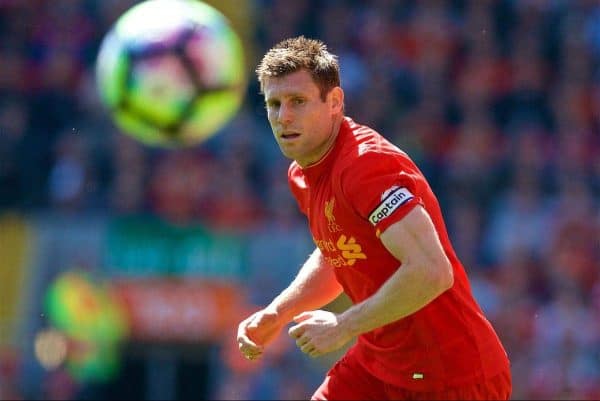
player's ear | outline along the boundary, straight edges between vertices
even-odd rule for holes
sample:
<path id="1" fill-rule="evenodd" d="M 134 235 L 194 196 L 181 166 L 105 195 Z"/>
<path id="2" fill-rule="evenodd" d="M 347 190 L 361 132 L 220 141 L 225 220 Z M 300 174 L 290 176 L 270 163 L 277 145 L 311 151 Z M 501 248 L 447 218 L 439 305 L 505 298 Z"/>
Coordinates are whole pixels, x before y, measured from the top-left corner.
<path id="1" fill-rule="evenodd" d="M 331 89 L 331 90 L 329 94 L 330 100 L 331 102 L 332 112 L 336 113 L 341 112 L 343 111 L 344 97 L 344 93 L 342 88 L 338 86 Z"/>

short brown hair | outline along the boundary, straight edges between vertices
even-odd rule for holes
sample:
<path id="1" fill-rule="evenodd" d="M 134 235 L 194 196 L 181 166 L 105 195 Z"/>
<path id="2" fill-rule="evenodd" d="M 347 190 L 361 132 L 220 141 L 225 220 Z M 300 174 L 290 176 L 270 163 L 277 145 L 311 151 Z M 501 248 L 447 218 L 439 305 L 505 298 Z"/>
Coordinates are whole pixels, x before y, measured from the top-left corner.
<path id="1" fill-rule="evenodd" d="M 273 46 L 263 57 L 256 70 L 257 77 L 262 91 L 264 87 L 264 82 L 267 78 L 274 77 L 281 77 L 305 68 L 310 74 L 315 83 L 319 88 L 321 97 L 324 101 L 328 92 L 336 86 L 340 86 L 340 72 L 337 56 L 329 52 L 325 44 L 319 40 L 305 38 L 304 35 L 292 38 L 286 39 Z"/>

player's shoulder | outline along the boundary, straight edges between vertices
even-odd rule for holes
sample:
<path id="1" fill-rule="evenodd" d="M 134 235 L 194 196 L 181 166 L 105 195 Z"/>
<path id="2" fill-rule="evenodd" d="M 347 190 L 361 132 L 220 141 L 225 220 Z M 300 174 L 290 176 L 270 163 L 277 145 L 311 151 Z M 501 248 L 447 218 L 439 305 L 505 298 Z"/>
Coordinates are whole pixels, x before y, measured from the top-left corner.
<path id="1" fill-rule="evenodd" d="M 396 166 L 405 164 L 409 165 L 413 163 L 409 157 L 405 152 L 385 138 L 385 137 L 371 127 L 359 124 L 350 119 L 347 119 L 350 133 L 347 137 L 346 145 L 342 153 L 337 166 L 340 170 L 360 170 L 366 168 L 376 169 L 388 165 L 392 165 Z"/>

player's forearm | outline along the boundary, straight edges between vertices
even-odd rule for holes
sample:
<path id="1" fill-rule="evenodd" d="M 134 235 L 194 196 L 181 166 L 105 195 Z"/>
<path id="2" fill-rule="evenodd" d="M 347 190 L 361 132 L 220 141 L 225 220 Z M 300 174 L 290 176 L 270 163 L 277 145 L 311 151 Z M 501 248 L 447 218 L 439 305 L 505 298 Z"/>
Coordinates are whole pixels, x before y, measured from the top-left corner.
<path id="1" fill-rule="evenodd" d="M 417 206 L 401 220 L 393 224 L 381 234 L 380 239 L 386 248 L 402 265 L 370 298 L 350 308 L 340 316 L 340 322 L 352 335 L 359 335 L 403 318 L 419 310 L 453 285 L 453 268 L 445 253 L 432 221 L 424 208 Z"/>
<path id="2" fill-rule="evenodd" d="M 325 263 L 319 250 L 317 248 L 307 260 L 296 277 L 289 286 L 276 297 L 266 308 L 276 313 L 283 321 L 287 322 L 291 321 L 294 316 L 301 312 L 309 310 L 317 309 L 334 300 L 342 291 L 342 287 L 337 281 L 333 272 L 333 268 Z"/>
<path id="3" fill-rule="evenodd" d="M 339 316 L 339 321 L 342 327 L 354 336 L 359 335 L 406 317 L 422 308 L 446 290 L 453 284 L 438 274 L 424 274 L 423 269 L 417 266 L 405 265 L 397 270 L 379 290 L 368 299 L 349 308 Z"/>

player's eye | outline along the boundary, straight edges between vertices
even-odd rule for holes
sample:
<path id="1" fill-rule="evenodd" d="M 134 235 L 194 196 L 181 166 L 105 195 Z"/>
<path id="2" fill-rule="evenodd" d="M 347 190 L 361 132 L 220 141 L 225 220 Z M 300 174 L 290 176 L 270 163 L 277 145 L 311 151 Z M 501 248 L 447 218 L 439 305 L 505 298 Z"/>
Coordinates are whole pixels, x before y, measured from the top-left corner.
<path id="1" fill-rule="evenodd" d="M 276 101 L 269 101 L 265 103 L 265 107 L 268 109 L 276 109 L 280 106 L 280 102 Z"/>
<path id="2" fill-rule="evenodd" d="M 294 98 L 293 101 L 293 103 L 297 105 L 301 105 L 305 103 L 305 99 L 303 98 Z"/>

